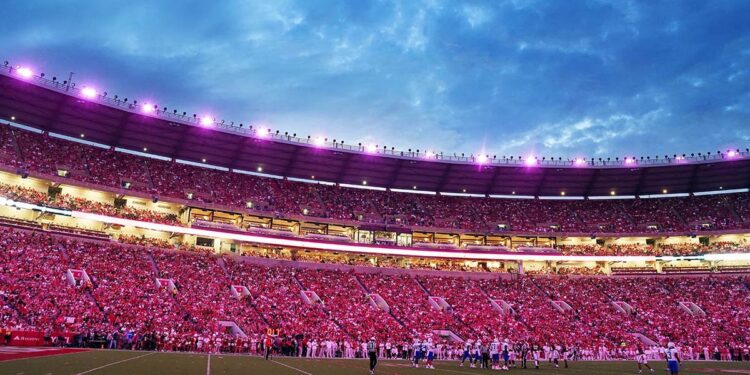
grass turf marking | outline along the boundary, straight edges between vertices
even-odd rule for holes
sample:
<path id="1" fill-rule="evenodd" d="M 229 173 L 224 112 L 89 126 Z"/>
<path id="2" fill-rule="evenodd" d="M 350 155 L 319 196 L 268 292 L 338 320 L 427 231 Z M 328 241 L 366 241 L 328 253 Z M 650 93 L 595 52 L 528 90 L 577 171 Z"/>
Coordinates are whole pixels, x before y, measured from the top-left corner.
<path id="1" fill-rule="evenodd" d="M 74 375 L 83 375 L 104 368 L 112 366 L 117 364 L 122 363 L 140 358 L 152 355 L 157 354 L 157 352 L 150 352 L 150 353 L 138 356 L 132 357 L 122 360 L 114 362 L 98 367 L 82 372 L 80 372 Z"/>
<path id="2" fill-rule="evenodd" d="M 277 361 L 272 359 L 269 361 L 291 369 L 299 372 L 306 375 L 313 375 L 313 374 L 300 369 Z"/>

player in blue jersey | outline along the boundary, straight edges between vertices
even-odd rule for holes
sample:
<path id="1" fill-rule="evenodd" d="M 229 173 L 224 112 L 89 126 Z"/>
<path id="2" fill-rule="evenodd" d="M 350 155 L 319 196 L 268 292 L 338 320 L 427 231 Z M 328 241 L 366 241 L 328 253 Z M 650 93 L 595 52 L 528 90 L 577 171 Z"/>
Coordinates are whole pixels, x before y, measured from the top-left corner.
<path id="1" fill-rule="evenodd" d="M 681 361 L 678 351 L 675 347 L 675 343 L 669 342 L 667 348 L 664 352 L 667 363 L 668 369 L 671 375 L 678 375 L 679 371 L 679 365 Z"/>

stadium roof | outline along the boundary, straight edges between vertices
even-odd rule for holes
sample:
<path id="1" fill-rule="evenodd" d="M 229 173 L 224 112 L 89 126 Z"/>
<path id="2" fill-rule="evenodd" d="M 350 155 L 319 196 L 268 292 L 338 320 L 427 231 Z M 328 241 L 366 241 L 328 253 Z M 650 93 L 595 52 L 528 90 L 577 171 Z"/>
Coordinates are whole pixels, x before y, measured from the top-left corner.
<path id="1" fill-rule="evenodd" d="M 498 195 L 558 196 L 563 192 L 567 196 L 617 196 L 683 193 L 747 188 L 750 184 L 750 159 L 747 152 L 693 156 L 675 158 L 607 161 L 539 160 L 530 165 L 527 159 L 504 160 L 431 155 L 378 149 L 374 154 L 372 149 L 331 144 L 315 145 L 313 141 L 272 134 L 262 137 L 248 129 L 214 122 L 201 125 L 200 116 L 194 119 L 158 109 L 156 113 L 144 114 L 136 103 L 104 97 L 83 98 L 81 89 L 37 77 L 16 78 L 12 73 L 13 67 L 0 71 L 0 117 L 46 131 L 74 137 L 85 135 L 85 140 L 136 151 L 147 149 L 149 153 L 179 159 L 248 171 L 262 170 L 265 174 L 357 185 L 365 183 L 369 186 L 427 191 Z"/>

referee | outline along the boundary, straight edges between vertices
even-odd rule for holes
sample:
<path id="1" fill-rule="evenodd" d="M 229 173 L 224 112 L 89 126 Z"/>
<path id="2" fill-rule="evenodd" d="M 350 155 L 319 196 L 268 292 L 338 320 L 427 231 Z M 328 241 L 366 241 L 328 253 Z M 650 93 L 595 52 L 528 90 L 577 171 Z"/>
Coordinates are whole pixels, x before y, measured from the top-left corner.
<path id="1" fill-rule="evenodd" d="M 371 338 L 367 346 L 368 355 L 370 360 L 370 375 L 374 375 L 374 370 L 377 364 L 377 346 L 375 341 L 375 337 L 371 337 Z"/>

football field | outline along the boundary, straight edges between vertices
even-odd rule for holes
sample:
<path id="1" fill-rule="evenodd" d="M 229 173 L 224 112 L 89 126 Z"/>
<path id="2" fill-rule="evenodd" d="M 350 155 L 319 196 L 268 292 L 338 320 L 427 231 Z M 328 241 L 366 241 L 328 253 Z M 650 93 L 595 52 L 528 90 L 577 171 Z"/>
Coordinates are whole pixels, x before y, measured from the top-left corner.
<path id="1" fill-rule="evenodd" d="M 0 362 L 0 374 L 7 375 L 55 375 L 59 374 L 72 375 L 96 374 L 119 375 L 129 374 L 180 375 L 260 374 L 283 375 L 345 375 L 368 374 L 368 361 L 359 359 L 308 359 L 277 357 L 267 361 L 261 358 L 243 355 L 217 355 L 170 353 L 92 350 L 90 351 L 4 361 Z M 638 374 L 634 361 L 617 362 L 573 362 L 568 369 L 554 369 L 550 363 L 542 363 L 541 370 L 527 369 L 511 369 L 511 373 L 537 374 L 541 375 L 556 374 L 582 375 L 587 374 Z M 452 375 L 489 373 L 495 371 L 459 367 L 456 362 L 437 362 L 436 369 L 412 368 L 407 361 L 385 360 L 379 362 L 375 374 L 390 375 L 404 375 L 427 374 Z M 750 363 L 684 362 L 680 374 L 750 374 Z M 661 362 L 651 362 L 657 375 L 665 374 L 665 364 Z"/>

